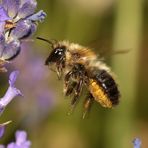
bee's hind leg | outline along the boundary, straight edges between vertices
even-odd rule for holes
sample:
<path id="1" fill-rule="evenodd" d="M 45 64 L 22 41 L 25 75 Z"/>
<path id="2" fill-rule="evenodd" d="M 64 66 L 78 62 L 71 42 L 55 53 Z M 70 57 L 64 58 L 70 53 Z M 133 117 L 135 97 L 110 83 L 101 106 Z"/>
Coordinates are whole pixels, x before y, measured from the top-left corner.
<path id="1" fill-rule="evenodd" d="M 89 93 L 86 98 L 84 102 L 84 110 L 82 118 L 84 119 L 86 117 L 87 113 L 89 113 L 90 110 L 93 102 L 94 100 L 92 95 L 90 94 L 92 93 Z"/>

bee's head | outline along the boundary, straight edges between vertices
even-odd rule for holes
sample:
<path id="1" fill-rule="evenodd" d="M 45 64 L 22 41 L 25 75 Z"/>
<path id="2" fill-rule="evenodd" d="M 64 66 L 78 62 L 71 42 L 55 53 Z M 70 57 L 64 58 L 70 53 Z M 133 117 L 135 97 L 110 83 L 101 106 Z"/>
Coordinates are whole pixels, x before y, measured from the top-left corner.
<path id="1" fill-rule="evenodd" d="M 55 41 L 51 41 L 38 37 L 36 38 L 47 42 L 51 45 L 52 50 L 45 62 L 45 65 L 49 65 L 51 63 L 58 63 L 62 62 L 65 56 L 66 47 L 61 45 L 58 45 L 57 41 L 53 40 Z"/>
<path id="2" fill-rule="evenodd" d="M 52 52 L 51 52 L 45 62 L 45 65 L 49 65 L 49 63 L 59 63 L 64 60 L 63 59 L 65 56 L 65 52 L 66 48 L 63 46 L 59 47 L 61 46 L 54 48 L 53 48 Z"/>

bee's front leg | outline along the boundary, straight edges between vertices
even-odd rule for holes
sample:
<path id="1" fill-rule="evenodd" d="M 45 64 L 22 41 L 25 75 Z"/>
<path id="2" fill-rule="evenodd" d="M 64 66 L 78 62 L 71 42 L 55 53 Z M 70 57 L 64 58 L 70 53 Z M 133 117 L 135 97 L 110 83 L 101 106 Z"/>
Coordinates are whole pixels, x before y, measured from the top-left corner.
<path id="1" fill-rule="evenodd" d="M 64 80 L 64 93 L 66 96 L 66 92 L 67 92 L 71 82 L 70 81 L 72 77 L 73 72 L 71 71 L 70 71 L 65 75 Z"/>
<path id="2" fill-rule="evenodd" d="M 56 71 L 59 81 L 62 77 L 63 70 L 64 64 L 63 66 L 62 62 L 58 63 L 56 63 Z"/>

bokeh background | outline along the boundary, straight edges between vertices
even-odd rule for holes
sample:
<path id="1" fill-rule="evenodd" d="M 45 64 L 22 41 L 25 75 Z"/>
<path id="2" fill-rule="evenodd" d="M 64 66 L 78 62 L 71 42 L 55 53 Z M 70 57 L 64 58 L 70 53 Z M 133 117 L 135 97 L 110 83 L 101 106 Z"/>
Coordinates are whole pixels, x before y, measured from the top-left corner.
<path id="1" fill-rule="evenodd" d="M 4 136 L 0 142 L 6 144 L 14 139 L 14 134 L 17 129 L 22 129 L 28 131 L 28 137 L 32 142 L 32 148 L 120 148 L 132 148 L 132 141 L 135 137 L 139 137 L 142 141 L 142 148 L 148 148 L 148 60 L 148 0 L 70 0 L 38 0 L 38 10 L 43 9 L 47 14 L 46 20 L 41 24 L 39 24 L 37 32 L 33 37 L 34 41 L 27 41 L 23 43 L 21 54 L 15 59 L 9 67 L 8 73 L 15 69 L 21 70 L 17 83 L 17 87 L 23 92 L 24 97 L 18 97 L 13 101 L 9 105 L 1 117 L 1 123 L 10 119 L 14 121 L 8 127 Z M 105 58 L 105 62 L 111 67 L 117 78 L 122 97 L 119 105 L 113 109 L 106 109 L 102 107 L 97 103 L 94 103 L 88 118 L 82 120 L 83 104 L 85 92 L 71 117 L 67 115 L 70 105 L 70 98 L 65 98 L 63 94 L 63 82 L 58 80 L 56 74 L 50 71 L 48 67 L 44 66 L 44 62 L 50 51 L 49 44 L 35 39 L 37 35 L 48 39 L 67 40 L 78 43 L 91 48 L 98 54 L 103 53 Z M 8 86 L 8 74 L 1 74 L 0 85 L 0 93 L 2 97 Z M 130 50 L 125 54 L 109 54 L 119 50 Z"/>

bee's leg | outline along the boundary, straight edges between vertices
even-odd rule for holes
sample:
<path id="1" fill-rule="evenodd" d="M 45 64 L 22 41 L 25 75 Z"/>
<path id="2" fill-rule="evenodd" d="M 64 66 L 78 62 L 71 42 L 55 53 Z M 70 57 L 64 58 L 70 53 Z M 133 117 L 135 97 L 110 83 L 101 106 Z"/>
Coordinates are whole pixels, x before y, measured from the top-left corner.
<path id="1" fill-rule="evenodd" d="M 60 72 L 59 67 L 57 67 L 56 70 L 57 76 L 60 81 L 61 78 L 61 70 Z"/>
<path id="2" fill-rule="evenodd" d="M 48 65 L 49 70 L 53 72 L 57 72 L 53 69 L 54 68 L 50 66 L 52 65 Z"/>
<path id="3" fill-rule="evenodd" d="M 71 71 L 67 73 L 64 78 L 64 93 L 66 94 L 67 91 L 70 84 L 70 80 L 72 76 L 73 72 L 72 74 L 72 71 Z"/>
<path id="4" fill-rule="evenodd" d="M 83 82 L 82 78 L 77 84 L 75 89 L 74 96 L 71 102 L 71 105 L 75 105 L 77 100 L 79 97 L 82 90 Z"/>
<path id="5" fill-rule="evenodd" d="M 73 83 L 69 84 L 65 93 L 66 97 L 67 96 L 71 95 L 75 88 L 77 84 L 76 82 L 71 82 Z"/>
<path id="6" fill-rule="evenodd" d="M 94 101 L 93 96 L 89 93 L 86 98 L 84 102 L 84 110 L 82 118 L 84 119 L 86 115 L 90 110 L 93 102 Z"/>
<path id="7" fill-rule="evenodd" d="M 56 67 L 56 71 L 59 81 L 61 79 L 62 75 L 63 65 L 62 64 L 58 64 L 57 62 Z"/>
<path id="8" fill-rule="evenodd" d="M 74 96 L 71 102 L 70 112 L 69 110 L 68 114 L 71 115 L 69 114 L 73 113 L 74 110 L 80 95 L 82 90 L 83 84 L 83 80 L 81 79 L 77 84 L 75 88 Z"/>

